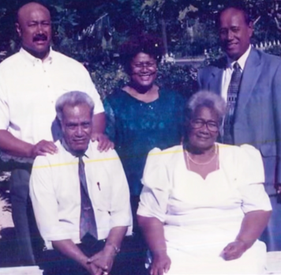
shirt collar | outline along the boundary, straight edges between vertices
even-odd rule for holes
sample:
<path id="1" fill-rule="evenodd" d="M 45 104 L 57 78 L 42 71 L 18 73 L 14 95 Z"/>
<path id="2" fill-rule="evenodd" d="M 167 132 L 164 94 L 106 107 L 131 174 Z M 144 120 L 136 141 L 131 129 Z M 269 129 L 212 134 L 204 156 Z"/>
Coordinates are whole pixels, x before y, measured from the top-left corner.
<path id="1" fill-rule="evenodd" d="M 63 145 L 63 148 L 75 158 L 83 156 L 82 157 L 84 156 L 88 158 L 89 153 L 88 150 L 89 152 L 89 147 L 91 146 L 88 146 L 87 150 L 81 155 L 79 155 L 71 151 L 71 150 L 67 144 L 64 139 L 62 139 L 60 140 L 62 147 Z"/>
<path id="2" fill-rule="evenodd" d="M 23 56 L 25 60 L 34 66 L 38 63 L 40 62 L 43 63 L 52 63 L 53 57 L 53 51 L 51 47 L 50 46 L 50 50 L 48 55 L 46 59 L 42 62 L 42 60 L 38 58 L 35 57 L 29 53 L 23 48 L 20 49 L 19 53 Z"/>
<path id="3" fill-rule="evenodd" d="M 249 46 L 245 53 L 236 61 L 231 60 L 231 59 L 227 57 L 227 67 L 233 69 L 233 66 L 235 62 L 237 62 L 239 65 L 242 71 L 244 70 L 245 64 L 248 57 L 250 53 L 251 47 L 251 45 L 249 45 Z"/>

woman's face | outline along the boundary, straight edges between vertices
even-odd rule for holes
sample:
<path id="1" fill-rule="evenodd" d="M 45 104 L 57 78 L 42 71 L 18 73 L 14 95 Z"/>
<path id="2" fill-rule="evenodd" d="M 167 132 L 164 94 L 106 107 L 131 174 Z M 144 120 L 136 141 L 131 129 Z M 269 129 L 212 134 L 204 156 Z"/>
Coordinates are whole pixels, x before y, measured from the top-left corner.
<path id="1" fill-rule="evenodd" d="M 131 82 L 137 86 L 139 86 L 143 88 L 150 88 L 153 84 L 156 78 L 157 74 L 157 63 L 155 59 L 149 55 L 141 52 L 136 55 L 132 60 L 130 64 L 131 68 Z"/>
<path id="2" fill-rule="evenodd" d="M 207 107 L 198 107 L 195 111 L 190 121 L 189 128 L 189 134 L 188 136 L 189 144 L 191 147 L 200 151 L 203 150 L 203 151 L 211 148 L 216 140 L 218 136 L 219 130 L 219 117 L 215 111 Z"/>

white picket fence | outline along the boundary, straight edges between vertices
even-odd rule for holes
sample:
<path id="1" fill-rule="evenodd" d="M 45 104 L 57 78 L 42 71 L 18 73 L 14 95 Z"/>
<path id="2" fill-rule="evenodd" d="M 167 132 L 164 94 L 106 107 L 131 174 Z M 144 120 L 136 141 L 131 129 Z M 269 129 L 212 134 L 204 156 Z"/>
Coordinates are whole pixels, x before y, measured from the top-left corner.
<path id="1" fill-rule="evenodd" d="M 204 60 L 208 59 L 212 51 L 211 49 L 205 49 L 203 54 L 198 56 L 190 56 L 182 58 L 176 58 L 174 54 L 172 53 L 167 54 L 162 58 L 162 62 L 167 62 L 169 63 L 182 65 L 189 64 L 194 65 L 194 63 L 197 68 L 196 64 L 201 64 Z M 281 41 L 279 40 L 274 40 L 272 41 L 267 41 L 261 42 L 257 44 L 253 44 L 251 45 L 257 49 L 264 51 L 274 47 L 281 47 Z M 218 50 L 221 51 L 221 49 Z"/>

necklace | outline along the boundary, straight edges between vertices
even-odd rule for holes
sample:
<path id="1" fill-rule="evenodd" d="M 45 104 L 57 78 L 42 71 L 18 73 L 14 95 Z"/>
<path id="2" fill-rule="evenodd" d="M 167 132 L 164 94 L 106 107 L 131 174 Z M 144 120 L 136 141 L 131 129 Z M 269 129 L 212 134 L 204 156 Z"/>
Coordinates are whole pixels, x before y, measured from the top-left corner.
<path id="1" fill-rule="evenodd" d="M 192 158 L 187 150 L 185 151 L 188 158 L 188 160 L 189 160 L 195 164 L 197 165 L 201 165 L 201 166 L 210 164 L 215 158 L 217 156 L 218 150 L 216 143 L 215 146 L 215 151 L 213 156 L 206 162 L 198 162 L 192 159 Z"/>

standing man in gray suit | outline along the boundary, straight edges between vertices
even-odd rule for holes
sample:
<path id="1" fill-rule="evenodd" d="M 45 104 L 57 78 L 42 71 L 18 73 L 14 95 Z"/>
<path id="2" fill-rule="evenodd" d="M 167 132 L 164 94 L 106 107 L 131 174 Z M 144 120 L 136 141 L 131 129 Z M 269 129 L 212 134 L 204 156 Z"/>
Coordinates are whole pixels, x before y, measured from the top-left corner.
<path id="1" fill-rule="evenodd" d="M 272 251 L 277 250 L 281 250 L 281 204 L 277 204 L 278 189 L 281 182 L 281 60 L 279 57 L 267 54 L 251 47 L 250 40 L 253 33 L 253 24 L 246 10 L 240 6 L 228 6 L 219 13 L 217 23 L 219 30 L 219 36 L 222 48 L 227 55 L 214 64 L 204 68 L 198 72 L 198 81 L 200 89 L 210 90 L 221 95 L 228 102 L 229 113 L 226 115 L 222 129 L 221 138 L 222 142 L 237 145 L 247 143 L 252 145 L 259 149 L 263 158 L 265 173 L 265 188 L 271 199 L 273 211 L 270 223 L 263 236 L 263 240 L 267 243 L 268 250 Z"/>

